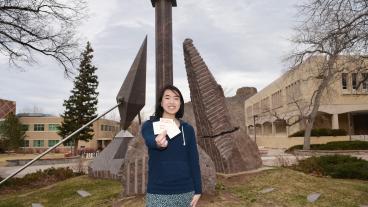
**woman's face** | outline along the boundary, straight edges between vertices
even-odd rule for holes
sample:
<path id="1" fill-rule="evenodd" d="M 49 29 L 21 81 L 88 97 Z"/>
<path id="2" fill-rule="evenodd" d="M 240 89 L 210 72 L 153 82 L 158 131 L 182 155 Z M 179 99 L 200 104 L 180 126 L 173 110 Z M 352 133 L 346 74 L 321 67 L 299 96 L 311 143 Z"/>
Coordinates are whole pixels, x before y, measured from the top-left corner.
<path id="1" fill-rule="evenodd" d="M 163 97 L 161 103 L 162 108 L 164 109 L 164 113 L 168 114 L 169 115 L 174 115 L 179 111 L 180 107 L 180 98 L 179 94 L 176 94 L 176 92 L 168 89 L 164 91 Z"/>

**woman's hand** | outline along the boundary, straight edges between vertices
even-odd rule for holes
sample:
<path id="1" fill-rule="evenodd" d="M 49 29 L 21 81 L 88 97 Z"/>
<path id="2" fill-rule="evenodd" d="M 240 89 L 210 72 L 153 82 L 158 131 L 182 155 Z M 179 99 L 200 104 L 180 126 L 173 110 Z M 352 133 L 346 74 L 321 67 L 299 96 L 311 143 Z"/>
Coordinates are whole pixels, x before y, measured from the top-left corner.
<path id="1" fill-rule="evenodd" d="M 166 139 L 166 135 L 167 133 L 165 129 L 161 134 L 157 135 L 156 139 L 155 137 L 156 145 L 160 148 L 166 148 L 168 145 L 168 141 Z"/>
<path id="2" fill-rule="evenodd" d="M 191 207 L 196 207 L 197 203 L 201 196 L 201 194 L 195 194 L 192 199 L 192 200 L 190 204 Z"/>

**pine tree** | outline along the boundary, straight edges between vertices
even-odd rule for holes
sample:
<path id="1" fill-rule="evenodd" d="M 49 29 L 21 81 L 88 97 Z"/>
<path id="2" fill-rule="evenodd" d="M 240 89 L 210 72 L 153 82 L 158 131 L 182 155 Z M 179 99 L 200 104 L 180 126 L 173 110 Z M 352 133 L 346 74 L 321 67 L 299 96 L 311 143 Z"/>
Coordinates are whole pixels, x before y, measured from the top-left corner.
<path id="1" fill-rule="evenodd" d="M 65 110 L 61 116 L 63 119 L 58 134 L 64 138 L 66 137 L 87 123 L 96 117 L 97 105 L 98 101 L 97 99 L 98 93 L 96 90 L 98 86 L 98 81 L 95 72 L 97 69 L 92 63 L 93 54 L 93 50 L 89 42 L 87 42 L 86 50 L 82 52 L 81 56 L 81 62 L 79 68 L 79 72 L 78 76 L 74 79 L 74 87 L 71 91 L 72 95 L 66 100 L 64 100 L 64 104 Z M 70 144 L 74 145 L 74 154 L 77 154 L 78 144 L 79 140 L 88 141 L 93 138 L 93 127 L 94 126 L 90 125 L 71 138 L 69 142 L 63 144 Z"/>
<path id="2" fill-rule="evenodd" d="M 26 137 L 25 132 L 22 127 L 22 125 L 19 121 L 18 117 L 13 114 L 14 113 L 9 113 L 6 117 L 6 118 L 0 125 L 0 138 L 4 148 L 12 150 L 15 150 L 24 145 L 24 138 Z"/>

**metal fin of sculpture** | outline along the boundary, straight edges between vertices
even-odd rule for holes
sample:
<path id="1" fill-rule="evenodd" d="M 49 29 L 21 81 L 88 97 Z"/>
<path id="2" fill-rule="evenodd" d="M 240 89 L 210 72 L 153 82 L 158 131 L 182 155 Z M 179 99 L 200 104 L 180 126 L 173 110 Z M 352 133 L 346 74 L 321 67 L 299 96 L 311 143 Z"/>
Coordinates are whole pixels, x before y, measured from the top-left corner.
<path id="1" fill-rule="evenodd" d="M 143 107 L 145 103 L 146 76 L 147 36 L 146 36 L 132 65 L 120 89 L 116 99 L 118 103 L 122 102 L 118 107 L 121 119 L 121 126 L 124 130 L 117 134 L 109 145 L 93 160 L 88 169 L 88 174 L 93 177 L 117 179 L 121 179 L 121 167 L 124 165 L 125 157 L 130 141 L 135 138 L 127 131 L 123 131 L 129 127 L 131 122 Z"/>
<path id="2" fill-rule="evenodd" d="M 233 173 L 257 168 L 261 166 L 261 161 L 256 144 L 247 137 L 239 132 L 239 127 L 232 126 L 230 114 L 227 108 L 222 88 L 217 83 L 196 49 L 191 39 L 186 39 L 183 44 L 186 69 L 189 83 L 191 99 L 193 104 L 193 109 L 197 127 L 198 143 L 214 161 L 217 172 L 228 173 Z"/>
<path id="3" fill-rule="evenodd" d="M 146 36 L 134 61 L 120 89 L 117 96 L 117 102 L 122 102 L 118 108 L 121 119 L 120 123 L 122 128 L 125 130 L 129 127 L 132 120 L 136 117 L 140 110 L 144 107 L 145 103 L 146 85 L 146 71 L 147 49 L 147 36 Z"/>

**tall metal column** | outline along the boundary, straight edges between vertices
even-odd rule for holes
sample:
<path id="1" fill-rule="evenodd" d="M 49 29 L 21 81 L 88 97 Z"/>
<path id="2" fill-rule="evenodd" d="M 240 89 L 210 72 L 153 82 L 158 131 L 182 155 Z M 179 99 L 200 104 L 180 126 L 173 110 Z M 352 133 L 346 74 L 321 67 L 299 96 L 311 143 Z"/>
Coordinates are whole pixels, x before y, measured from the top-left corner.
<path id="1" fill-rule="evenodd" d="M 155 6 L 155 11 L 156 45 L 156 101 L 160 93 L 163 88 L 168 85 L 173 84 L 173 57 L 172 34 L 172 6 L 177 7 L 176 0 L 151 0 L 153 8 Z"/>

